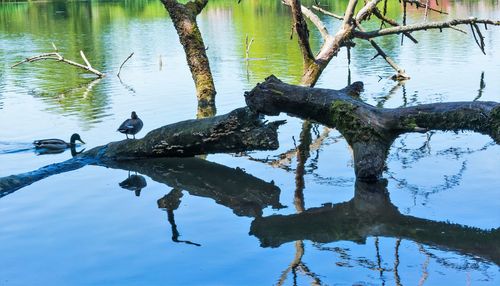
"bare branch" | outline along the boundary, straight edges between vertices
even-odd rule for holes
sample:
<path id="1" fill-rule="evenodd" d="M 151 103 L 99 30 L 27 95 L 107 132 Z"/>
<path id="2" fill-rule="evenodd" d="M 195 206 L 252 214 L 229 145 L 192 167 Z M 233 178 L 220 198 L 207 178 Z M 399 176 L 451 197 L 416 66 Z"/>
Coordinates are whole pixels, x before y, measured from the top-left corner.
<path id="1" fill-rule="evenodd" d="M 397 27 L 397 26 L 401 26 L 398 22 L 394 20 L 389 18 L 381 13 L 381 11 L 376 7 L 375 7 L 372 12 L 373 14 L 374 15 L 382 21 L 387 23 L 392 26 Z M 403 34 L 416 44 L 418 44 L 418 42 L 410 33 L 406 32 L 403 33 Z"/>
<path id="2" fill-rule="evenodd" d="M 484 48 L 485 48 L 484 37 L 481 33 L 479 28 L 476 23 L 471 23 L 470 26 L 476 43 L 483 53 L 484 54 L 486 54 Z M 477 32 L 477 37 L 476 35 Z"/>
<path id="3" fill-rule="evenodd" d="M 496 21 L 485 19 L 467 18 L 469 19 L 455 19 L 448 21 L 433 22 L 421 23 L 410 25 L 388 28 L 366 32 L 362 32 L 354 31 L 354 37 L 366 39 L 383 36 L 396 34 L 400 34 L 406 32 L 410 32 L 422 30 L 435 29 L 451 28 L 458 25 L 477 23 L 493 25 L 500 26 L 500 21 Z"/>
<path id="4" fill-rule="evenodd" d="M 121 70 L 124 65 L 134 54 L 134 52 L 132 52 L 122 63 L 119 68 L 119 70 L 117 74 L 117 77 L 121 78 L 120 77 Z M 160 60 L 161 62 L 161 59 Z"/>
<path id="5" fill-rule="evenodd" d="M 346 8 L 346 11 L 344 17 L 343 23 L 343 27 L 347 26 L 348 25 L 352 25 L 352 21 L 354 13 L 354 11 L 358 1 L 356 0 L 350 0 Z"/>
<path id="6" fill-rule="evenodd" d="M 52 60 L 65 63 L 83 69 L 96 75 L 99 77 L 103 77 L 106 75 L 101 72 L 93 68 L 88 61 L 84 55 L 82 51 L 81 52 L 82 58 L 83 58 L 87 65 L 83 65 L 79 63 L 69 60 L 68 60 L 63 57 L 57 52 L 44 53 L 42 54 L 27 58 L 11 66 L 11 68 L 13 68 L 21 64 L 29 62 L 34 62 L 42 60 Z M 53 46 L 55 48 L 56 48 L 54 44 Z"/>
<path id="7" fill-rule="evenodd" d="M 372 0 L 368 2 L 367 2 L 363 8 L 359 10 L 359 11 L 356 16 L 356 21 L 361 23 L 361 22 L 365 20 L 370 16 L 372 12 L 376 7 L 376 5 L 382 0 Z"/>
<path id="8" fill-rule="evenodd" d="M 324 24 L 318 16 L 306 7 L 302 5 L 301 8 L 302 13 L 315 25 L 321 34 L 324 40 L 330 36 L 328 31 Z"/>
<path id="9" fill-rule="evenodd" d="M 331 60 L 338 52 L 343 44 L 350 39 L 354 28 L 353 17 L 354 11 L 358 1 L 356 0 L 350 0 L 347 6 L 343 22 L 340 28 L 334 36 L 327 37 L 315 58 L 315 60 L 312 65 L 307 66 L 302 77 L 301 84 L 307 86 L 314 86 L 321 73 Z"/>
<path id="10" fill-rule="evenodd" d="M 320 12 L 325 15 L 335 18 L 339 20 L 343 20 L 344 18 L 344 16 L 337 15 L 322 8 L 315 5 L 313 5 L 312 8 L 317 11 Z"/>
<path id="11" fill-rule="evenodd" d="M 464 30 L 460 28 L 453 26 L 449 27 L 450 29 L 463 33 L 463 34 L 467 34 L 468 33 Z"/>
<path id="12" fill-rule="evenodd" d="M 80 50 L 80 54 L 82 58 L 86 64 L 88 68 L 92 68 L 91 64 L 90 64 L 82 50 Z"/>
<path id="13" fill-rule="evenodd" d="M 373 47 L 374 47 L 377 52 L 377 53 L 373 59 L 379 56 L 380 56 L 398 73 L 392 77 L 395 80 L 406 80 L 411 78 L 406 74 L 405 70 L 399 67 L 382 49 L 373 39 L 367 39 L 370 43 Z M 365 31 L 363 27 L 358 23 L 357 22 L 357 27 L 361 32 Z"/>
<path id="14" fill-rule="evenodd" d="M 442 14 L 448 14 L 448 13 L 441 10 L 439 10 L 432 8 L 428 5 L 417 0 L 403 0 L 404 4 L 409 3 L 407 4 L 414 5 L 418 8 L 426 8 L 425 13 L 427 16 L 427 10 L 428 10 Z M 428 0 L 427 3 L 429 2 Z"/>

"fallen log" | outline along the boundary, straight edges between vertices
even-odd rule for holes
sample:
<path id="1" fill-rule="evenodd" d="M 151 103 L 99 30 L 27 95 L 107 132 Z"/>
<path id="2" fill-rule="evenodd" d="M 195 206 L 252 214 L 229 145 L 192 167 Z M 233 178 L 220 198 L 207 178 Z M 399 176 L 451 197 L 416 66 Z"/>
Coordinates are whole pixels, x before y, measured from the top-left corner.
<path id="1" fill-rule="evenodd" d="M 285 121 L 264 123 L 259 115 L 248 108 L 238 108 L 227 114 L 208 118 L 188 120 L 164 126 L 149 132 L 143 139 L 125 140 L 110 143 L 104 146 L 94 148 L 82 154 L 81 156 L 100 158 L 98 160 L 125 160 L 145 158 L 174 157 L 189 157 L 202 154 L 239 152 L 251 150 L 273 150 L 278 148 L 277 128 Z"/>
<path id="2" fill-rule="evenodd" d="M 470 130 L 489 135 L 495 142 L 500 143 L 500 103 L 494 102 L 454 102 L 427 104 L 401 108 L 379 108 L 363 102 L 357 98 L 363 87 L 362 82 L 356 82 L 341 90 L 313 88 L 291 85 L 282 82 L 274 76 L 271 76 L 250 91 L 245 93 L 246 102 L 249 107 L 258 112 L 268 115 L 277 115 L 282 112 L 305 119 L 310 119 L 330 127 L 337 128 L 353 149 L 356 178 L 365 181 L 375 181 L 380 178 L 384 169 L 388 151 L 393 142 L 399 135 L 409 132 L 424 132 L 430 130 L 449 130 L 453 131 Z"/>
<path id="3" fill-rule="evenodd" d="M 208 118 L 189 120 L 179 122 L 161 127 L 151 131 L 143 139 L 130 139 L 109 143 L 103 146 L 96 147 L 78 155 L 67 161 L 43 167 L 37 170 L 21 174 L 0 178 L 0 197 L 52 175 L 74 170 L 89 164 L 102 165 L 113 165 L 115 161 L 132 160 L 150 158 L 177 157 L 191 157 L 197 155 L 212 153 L 227 153 L 254 150 L 276 150 L 279 146 L 277 129 L 285 121 L 263 122 L 260 115 L 247 108 L 238 108 L 226 114 Z"/>

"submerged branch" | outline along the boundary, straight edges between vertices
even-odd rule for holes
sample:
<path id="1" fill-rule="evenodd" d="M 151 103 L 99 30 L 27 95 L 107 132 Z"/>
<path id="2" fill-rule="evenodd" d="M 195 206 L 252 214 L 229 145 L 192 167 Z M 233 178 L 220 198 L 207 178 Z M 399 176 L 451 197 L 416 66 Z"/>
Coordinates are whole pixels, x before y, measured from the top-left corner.
<path id="1" fill-rule="evenodd" d="M 122 63 L 119 68 L 119 70 L 117 74 L 117 77 L 120 78 L 120 75 L 122 68 L 127 61 L 134 55 L 134 52 L 132 52 Z"/>

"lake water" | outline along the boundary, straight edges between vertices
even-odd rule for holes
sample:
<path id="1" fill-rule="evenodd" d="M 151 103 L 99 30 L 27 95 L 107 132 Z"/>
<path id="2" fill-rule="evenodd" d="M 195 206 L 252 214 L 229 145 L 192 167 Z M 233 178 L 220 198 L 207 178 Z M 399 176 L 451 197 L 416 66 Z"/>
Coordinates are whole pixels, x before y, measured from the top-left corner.
<path id="1" fill-rule="evenodd" d="M 50 177 L 0 198 L 0 285 L 304 285 L 308 284 L 353 285 L 500 285 L 500 210 L 499 195 L 500 147 L 486 136 L 468 132 L 433 132 L 400 136 L 392 146 L 384 175 L 388 183 L 369 186 L 355 182 L 350 148 L 337 131 L 313 124 L 310 156 L 302 169 L 293 150 L 299 143 L 303 120 L 281 115 L 288 123 L 280 128 L 280 150 L 242 154 L 211 154 L 205 158 L 160 160 L 115 168 L 91 166 Z M 86 142 L 86 149 L 125 138 L 115 130 L 134 109 L 146 124 L 138 136 L 163 125 L 195 117 L 197 105 L 194 86 L 176 33 L 161 1 L 42 1 L 44 2 L 0 3 L 0 177 L 26 172 L 71 158 L 70 151 L 52 155 L 36 155 L 30 144 L 33 140 L 52 137 L 67 139 L 77 131 Z M 406 38 L 402 47 L 399 35 L 376 40 L 413 79 L 399 84 L 388 79 L 394 72 L 380 59 L 370 60 L 375 53 L 367 43 L 357 41 L 349 68 L 344 49 L 330 64 L 318 82 L 317 87 L 340 89 L 351 80 L 365 82 L 364 101 L 386 108 L 434 102 L 482 100 L 500 102 L 500 27 L 482 28 L 486 45 L 486 56 L 475 45 L 472 35 L 451 30 L 414 33 L 420 44 L 415 45 Z M 287 83 L 299 83 L 302 65 L 296 39 L 290 40 L 290 12 L 277 1 L 243 1 L 238 6 L 235 1 L 211 1 L 198 19 L 215 79 L 217 111 L 219 115 L 244 105 L 243 93 L 272 73 Z M 52 42 L 66 58 L 81 61 L 79 53 L 82 49 L 91 63 L 109 76 L 97 81 L 72 67 L 50 62 L 27 63 L 10 70 L 10 66 L 26 57 L 52 51 Z M 455 17 L 500 18 L 499 1 L 438 1 Z M 118 185 L 131 175 L 142 175 L 146 183 L 139 195 Z M 347 1 L 324 1 L 332 11 L 341 14 Z M 261 60 L 245 61 L 245 35 L 254 39 L 249 56 Z M 424 21 L 422 10 L 409 9 L 408 22 Z M 390 16 L 400 19 L 398 1 L 390 1 Z M 134 55 L 121 71 L 121 81 L 115 76 L 123 60 L 134 51 Z M 320 45 L 320 34 L 310 26 L 314 49 Z M 332 34 L 340 23 L 322 16 Z M 431 14 L 429 20 L 441 20 L 452 16 Z M 303 205 L 293 203 L 303 191 Z M 288 153 L 288 157 L 278 161 L 280 154 Z"/>

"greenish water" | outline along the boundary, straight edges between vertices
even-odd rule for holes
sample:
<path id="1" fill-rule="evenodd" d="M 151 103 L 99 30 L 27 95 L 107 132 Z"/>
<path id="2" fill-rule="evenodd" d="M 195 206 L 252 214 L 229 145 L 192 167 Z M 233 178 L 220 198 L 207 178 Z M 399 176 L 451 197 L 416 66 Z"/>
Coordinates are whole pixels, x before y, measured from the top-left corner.
<path id="1" fill-rule="evenodd" d="M 355 183 L 350 148 L 337 131 L 314 125 L 311 139 L 316 142 L 305 165 L 303 194 L 306 211 L 298 215 L 293 195 L 302 188 L 295 153 L 273 165 L 251 159 L 276 159 L 299 143 L 302 120 L 282 115 L 289 122 L 280 129 L 280 147 L 278 151 L 252 152 L 246 155 L 216 154 L 203 159 L 165 160 L 106 168 L 91 166 L 48 178 L 0 198 L 0 285 L 261 285 L 318 283 L 332 285 L 499 285 L 500 277 L 499 193 L 500 148 L 488 137 L 469 132 L 457 133 L 436 132 L 404 135 L 392 146 L 385 175 L 389 183 L 370 186 Z M 0 3 L 0 177 L 30 171 L 71 157 L 69 152 L 52 155 L 38 155 L 29 147 L 32 140 L 51 137 L 68 139 L 73 132 L 79 132 L 89 148 L 125 138 L 115 130 L 134 109 L 146 124 L 138 137 L 159 126 L 195 117 L 197 105 L 194 86 L 176 32 L 160 1 L 49 1 L 45 2 Z M 370 60 L 375 55 L 369 44 L 358 41 L 348 68 L 345 50 L 338 54 L 319 80 L 317 86 L 338 89 L 357 79 L 365 83 L 364 101 L 383 107 L 409 106 L 421 103 L 472 100 L 500 101 L 500 28 L 491 27 L 485 32 L 486 56 L 475 46 L 472 36 L 453 31 L 414 33 L 420 44 L 416 45 L 397 36 L 376 40 L 413 78 L 402 85 L 388 79 L 394 72 L 380 59 Z M 216 102 L 219 115 L 244 105 L 243 93 L 272 73 L 288 83 L 299 83 L 302 65 L 296 39 L 290 40 L 290 12 L 277 1 L 243 1 L 238 6 L 235 1 L 211 1 L 198 18 L 218 91 Z M 92 65 L 109 75 L 98 82 L 70 67 L 46 61 L 9 68 L 23 58 L 52 50 L 52 42 L 66 58 L 80 61 L 80 50 L 84 50 Z M 452 16 L 500 18 L 499 1 L 440 1 Z M 138 196 L 119 185 L 130 175 L 142 175 L 147 183 Z M 249 56 L 261 60 L 245 61 L 245 35 L 254 39 Z M 160 200 L 167 194 L 179 206 L 168 212 Z M 329 1 L 330 9 L 340 14 L 348 1 Z M 121 71 L 122 82 L 113 75 L 131 51 L 134 55 Z M 411 22 L 423 21 L 422 12 L 412 9 L 408 17 Z M 319 32 L 310 26 L 315 50 L 321 44 Z M 321 15 L 331 33 L 340 23 Z M 394 12 L 399 7 L 398 1 L 389 1 Z M 447 19 L 431 13 L 431 20 Z M 401 18 L 400 13 L 390 12 L 391 17 Z"/>

